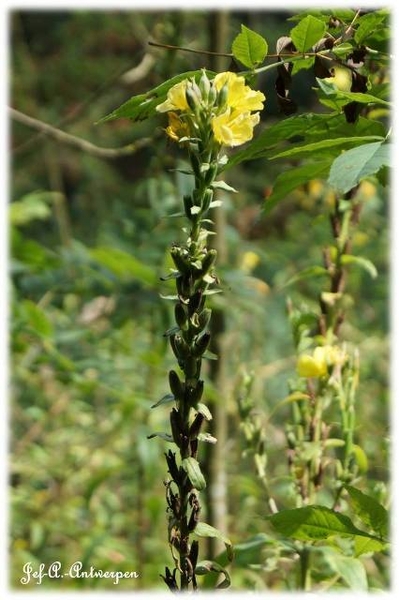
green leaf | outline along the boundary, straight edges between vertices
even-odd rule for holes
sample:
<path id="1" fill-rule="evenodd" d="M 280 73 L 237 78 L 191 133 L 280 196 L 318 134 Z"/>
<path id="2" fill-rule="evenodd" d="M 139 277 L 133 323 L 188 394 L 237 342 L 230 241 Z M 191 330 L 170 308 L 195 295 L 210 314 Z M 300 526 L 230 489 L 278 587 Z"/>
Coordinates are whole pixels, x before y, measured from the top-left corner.
<path id="1" fill-rule="evenodd" d="M 302 158 L 320 151 L 323 150 L 334 148 L 334 154 L 338 153 L 341 148 L 350 145 L 357 145 L 360 143 L 364 143 L 368 141 L 384 141 L 384 138 L 380 136 L 349 136 L 351 137 L 346 137 L 331 139 L 326 139 L 308 144 L 302 145 L 298 145 L 291 149 L 283 151 L 275 155 L 270 157 L 270 159 L 274 159 L 288 157 Z"/>
<path id="2" fill-rule="evenodd" d="M 47 220 L 51 215 L 51 210 L 48 204 L 52 202 L 61 195 L 57 192 L 40 191 L 36 191 L 26 195 L 20 200 L 12 202 L 9 206 L 9 214 L 11 226 L 22 226 L 27 224 L 34 220 Z"/>
<path id="3" fill-rule="evenodd" d="M 241 33 L 237 35 L 232 44 L 232 52 L 235 58 L 245 66 L 251 69 L 255 68 L 264 61 L 268 51 L 268 45 L 265 39 L 257 33 L 243 25 L 241 25 Z"/>
<path id="4" fill-rule="evenodd" d="M 231 584 L 230 577 L 226 569 L 225 569 L 215 561 L 205 560 L 198 563 L 195 570 L 195 575 L 205 575 L 213 572 L 216 573 L 221 573 L 226 577 L 216 587 L 216 589 L 223 589 L 228 588 Z"/>
<path id="5" fill-rule="evenodd" d="M 370 539 L 358 536 L 354 538 L 354 551 L 356 557 L 361 556 L 363 554 L 371 554 L 375 552 L 380 552 L 385 550 L 388 546 L 387 542 L 377 539 Z"/>
<path id="6" fill-rule="evenodd" d="M 154 432 L 154 433 L 147 436 L 147 439 L 152 439 L 156 437 L 158 437 L 168 442 L 174 442 L 172 435 L 164 432 Z"/>
<path id="7" fill-rule="evenodd" d="M 276 531 L 286 537 L 290 537 L 302 541 L 315 541 L 326 540 L 335 536 L 366 539 L 370 539 L 381 545 L 383 541 L 376 537 L 360 530 L 353 524 L 350 518 L 329 508 L 322 506 L 313 505 L 301 508 L 288 510 L 283 510 L 273 515 L 266 517 L 272 524 Z"/>
<path id="8" fill-rule="evenodd" d="M 312 279 L 315 277 L 322 277 L 328 275 L 328 271 L 323 267 L 319 265 L 314 265 L 311 267 L 307 267 L 298 273 L 297 273 L 287 281 L 280 287 L 284 288 L 295 283 L 299 281 L 303 281 L 305 279 Z"/>
<path id="9" fill-rule="evenodd" d="M 370 260 L 360 256 L 348 255 L 345 254 L 341 256 L 341 260 L 342 264 L 347 265 L 354 264 L 359 266 L 363 269 L 368 272 L 373 279 L 377 277 L 378 272 L 374 264 Z"/>
<path id="10" fill-rule="evenodd" d="M 193 487 L 200 491 L 206 488 L 206 482 L 204 477 L 201 471 L 200 466 L 198 462 L 194 457 L 188 457 L 182 460 L 182 467 L 187 474 Z"/>
<path id="11" fill-rule="evenodd" d="M 151 406 L 151 409 L 155 408 L 159 406 L 173 402 L 175 399 L 174 395 L 169 393 L 164 396 L 157 402 Z"/>
<path id="12" fill-rule="evenodd" d="M 293 67 L 291 74 L 293 76 L 298 72 L 301 70 L 306 69 L 313 67 L 315 61 L 315 57 L 310 57 L 308 58 L 300 58 L 297 60 L 292 61 Z"/>
<path id="13" fill-rule="evenodd" d="M 229 538 L 220 531 L 212 526 L 204 522 L 198 522 L 193 532 L 196 535 L 200 537 L 206 537 L 215 538 L 224 543 L 228 557 L 230 561 L 233 559 L 233 553 L 232 544 Z"/>
<path id="14" fill-rule="evenodd" d="M 304 52 L 308 50 L 322 38 L 326 30 L 326 24 L 322 21 L 310 15 L 308 15 L 290 31 L 290 36 L 296 48 L 300 52 Z"/>
<path id="15" fill-rule="evenodd" d="M 388 16 L 388 12 L 384 10 L 379 11 L 374 11 L 366 14 L 362 16 L 358 19 L 358 27 L 355 33 L 354 38 L 358 45 L 362 45 L 370 34 L 374 34 L 375 30 L 386 21 Z"/>
<path id="16" fill-rule="evenodd" d="M 383 538 L 387 538 L 389 534 L 388 528 L 389 524 L 389 515 L 386 509 L 372 497 L 349 485 L 345 485 L 344 487 L 347 491 L 349 493 L 351 506 L 356 514 L 362 521 L 367 526 L 376 532 Z"/>
<path id="17" fill-rule="evenodd" d="M 241 162 L 270 156 L 276 152 L 275 147 L 280 143 L 294 142 L 296 147 L 298 141 L 310 143 L 327 139 L 348 137 L 348 125 L 343 114 L 326 114 L 322 115 L 310 113 L 284 119 L 266 129 L 258 136 L 244 149 L 237 152 L 231 156 L 225 168 L 229 168 Z M 377 135 L 383 137 L 387 134 L 382 123 L 361 117 L 359 117 L 358 121 L 351 126 L 351 135 L 358 136 Z"/>
<path id="18" fill-rule="evenodd" d="M 332 165 L 327 183 L 342 193 L 346 193 L 357 185 L 362 179 L 379 171 L 381 168 L 390 164 L 390 144 L 384 144 L 380 142 L 365 144 L 359 147 L 348 150 L 335 159 Z"/>
<path id="19" fill-rule="evenodd" d="M 330 160 L 320 161 L 321 162 L 307 164 L 302 166 L 285 171 L 278 176 L 274 184 L 272 193 L 267 199 L 264 206 L 264 211 L 267 213 L 271 211 L 280 200 L 285 199 L 288 194 L 300 186 L 311 180 L 326 177 L 330 168 L 331 162 Z"/>
<path id="20" fill-rule="evenodd" d="M 39 337 L 46 338 L 50 337 L 53 333 L 53 326 L 42 308 L 30 300 L 26 299 L 22 301 L 22 308 L 24 315 L 27 320 L 29 325 Z"/>
<path id="21" fill-rule="evenodd" d="M 156 286 L 158 282 L 158 277 L 152 268 L 146 265 L 132 255 L 120 249 L 106 246 L 102 246 L 90 250 L 91 257 L 102 266 L 106 268 L 122 280 L 127 281 L 134 279 L 141 281 L 145 285 L 152 287 Z"/>
<path id="22" fill-rule="evenodd" d="M 316 80 L 322 92 L 327 96 L 335 97 L 334 98 L 339 101 L 336 106 L 341 106 L 349 102 L 355 101 L 364 104 L 375 104 L 392 107 L 392 103 L 372 94 L 367 93 L 343 91 L 338 89 L 334 83 L 324 79 L 316 78 Z"/>
<path id="23" fill-rule="evenodd" d="M 340 576 L 345 582 L 349 588 L 355 591 L 368 591 L 368 586 L 367 577 L 364 565 L 359 559 L 342 555 L 330 549 L 326 549 L 323 553 L 328 563 L 334 572 Z"/>
<path id="24" fill-rule="evenodd" d="M 99 120 L 97 124 L 121 118 L 128 118 L 134 121 L 143 120 L 159 114 L 155 108 L 164 101 L 170 88 L 184 80 L 192 77 L 197 80 L 202 76 L 202 70 L 196 70 L 186 72 L 175 76 L 144 94 L 134 96 L 109 114 Z M 211 71 L 206 71 L 208 77 L 211 79 L 217 74 Z"/>

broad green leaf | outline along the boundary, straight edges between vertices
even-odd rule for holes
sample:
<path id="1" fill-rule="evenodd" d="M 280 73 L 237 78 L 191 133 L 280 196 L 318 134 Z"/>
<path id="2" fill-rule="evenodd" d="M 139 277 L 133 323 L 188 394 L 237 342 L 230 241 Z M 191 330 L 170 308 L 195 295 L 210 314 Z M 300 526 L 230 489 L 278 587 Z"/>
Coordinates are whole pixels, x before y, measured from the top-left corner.
<path id="1" fill-rule="evenodd" d="M 195 575 L 205 575 L 213 572 L 218 574 L 222 573 L 226 578 L 216 585 L 216 589 L 223 589 L 228 588 L 231 584 L 230 576 L 226 569 L 214 561 L 205 560 L 198 563 L 195 570 Z"/>
<path id="2" fill-rule="evenodd" d="M 351 506 L 356 514 L 362 521 L 366 525 L 383 537 L 387 538 L 389 534 L 388 528 L 389 522 L 389 518 L 388 511 L 378 502 L 372 497 L 367 495 L 350 485 L 344 485 L 345 488 L 349 494 Z"/>
<path id="3" fill-rule="evenodd" d="M 364 565 L 359 559 L 343 555 L 333 551 L 328 551 L 332 549 L 326 549 L 326 552 L 323 553 L 332 570 L 342 578 L 351 590 L 356 591 L 368 591 L 368 586 L 367 577 Z"/>
<path id="4" fill-rule="evenodd" d="M 352 255 L 347 255 L 345 254 L 341 256 L 341 260 L 342 264 L 347 265 L 354 264 L 359 266 L 363 269 L 368 272 L 373 279 L 377 277 L 378 273 L 376 268 L 374 264 L 370 260 L 360 256 Z"/>
<path id="5" fill-rule="evenodd" d="M 157 285 L 158 277 L 152 268 L 146 265 L 132 255 L 120 249 L 106 246 L 102 246 L 90 250 L 90 254 L 93 259 L 102 266 L 106 268 L 122 280 L 127 280 L 136 279 L 151 287 Z"/>
<path id="6" fill-rule="evenodd" d="M 262 549 L 266 546 L 272 546 L 281 543 L 273 537 L 261 532 L 243 542 L 234 545 L 234 564 L 238 566 L 245 567 L 256 564 L 261 564 L 263 560 L 262 553 Z"/>
<path id="7" fill-rule="evenodd" d="M 238 34 L 234 40 L 232 46 L 232 52 L 235 58 L 245 66 L 252 69 L 262 63 L 266 56 L 268 51 L 268 45 L 265 39 L 257 33 L 243 25 L 241 25 L 241 33 Z"/>
<path id="8" fill-rule="evenodd" d="M 229 538 L 220 531 L 214 527 L 204 522 L 198 522 L 193 532 L 196 535 L 200 537 L 206 537 L 215 538 L 224 543 L 228 557 L 230 561 L 233 559 L 233 551 L 232 544 Z"/>
<path id="9" fill-rule="evenodd" d="M 354 35 L 354 38 L 358 45 L 365 43 L 367 37 L 371 34 L 373 34 L 378 27 L 386 22 L 389 14 L 385 9 L 380 11 L 373 11 L 366 14 L 360 17 L 357 22 L 358 26 Z"/>
<path id="10" fill-rule="evenodd" d="M 388 547 L 388 543 L 382 540 L 377 539 L 365 538 L 360 536 L 354 537 L 354 552 L 356 557 L 360 556 L 363 554 L 371 554 L 375 552 L 380 552 L 386 550 Z"/>
<path id="11" fill-rule="evenodd" d="M 268 213 L 280 200 L 285 199 L 288 194 L 300 186 L 314 179 L 321 179 L 327 176 L 331 163 L 330 159 L 320 162 L 308 164 L 285 171 L 278 176 L 274 184 L 272 193 L 267 199 L 264 206 L 264 211 Z"/>
<path id="12" fill-rule="evenodd" d="M 99 120 L 97 124 L 105 123 L 104 122 L 121 118 L 128 118 L 134 121 L 143 120 L 159 114 L 155 108 L 164 101 L 170 88 L 185 79 L 192 78 L 199 79 L 203 73 L 200 69 L 195 71 L 189 71 L 175 76 L 144 94 L 134 96 L 120 106 L 109 114 Z M 206 71 L 209 78 L 213 78 L 216 74 L 211 71 Z"/>
<path id="13" fill-rule="evenodd" d="M 33 220 L 44 220 L 50 217 L 52 211 L 48 204 L 53 202 L 61 195 L 57 192 L 39 191 L 35 191 L 25 196 L 20 200 L 12 202 L 9 206 L 9 215 L 11 225 L 18 226 L 26 225 Z"/>
<path id="14" fill-rule="evenodd" d="M 296 48 L 300 52 L 304 52 L 308 50 L 322 38 L 326 30 L 326 24 L 320 20 L 311 15 L 308 15 L 303 19 L 290 31 L 290 36 Z"/>
<path id="15" fill-rule="evenodd" d="M 292 61 L 293 67 L 291 74 L 292 76 L 299 72 L 300 70 L 307 69 L 313 67 L 315 61 L 315 57 L 310 57 L 308 58 L 300 58 L 297 60 Z"/>
<path id="16" fill-rule="evenodd" d="M 383 166 L 389 166 L 390 162 L 390 145 L 379 142 L 375 142 L 356 147 L 345 152 L 333 161 L 327 183 L 342 193 L 346 193 L 357 185 L 362 179 L 379 171 Z"/>
<path id="17" fill-rule="evenodd" d="M 32 301 L 28 299 L 22 300 L 22 309 L 30 327 L 32 328 L 37 335 L 43 338 L 49 338 L 53 333 L 53 326 L 42 308 Z"/>
<path id="18" fill-rule="evenodd" d="M 203 490 L 206 486 L 206 482 L 204 477 L 201 471 L 200 466 L 198 462 L 194 457 L 188 457 L 182 460 L 182 467 L 187 474 L 192 485 L 199 491 Z"/>
<path id="19" fill-rule="evenodd" d="M 384 138 L 380 136 L 352 136 L 348 137 L 331 139 L 327 139 L 304 145 L 299 145 L 291 149 L 283 151 L 275 155 L 270 157 L 270 159 L 274 159 L 286 157 L 290 157 L 300 158 L 320 152 L 322 150 L 333 148 L 335 153 L 342 147 L 350 145 L 357 145 L 360 143 L 364 143 L 368 141 L 384 141 Z"/>
<path id="20" fill-rule="evenodd" d="M 284 536 L 293 538 L 302 541 L 315 541 L 326 540 L 335 536 L 355 538 L 364 538 L 374 540 L 382 544 L 382 540 L 374 536 L 360 530 L 354 525 L 350 518 L 324 506 L 313 505 L 295 509 L 287 510 L 283 510 L 273 515 L 265 517 L 270 521 L 277 532 Z"/>

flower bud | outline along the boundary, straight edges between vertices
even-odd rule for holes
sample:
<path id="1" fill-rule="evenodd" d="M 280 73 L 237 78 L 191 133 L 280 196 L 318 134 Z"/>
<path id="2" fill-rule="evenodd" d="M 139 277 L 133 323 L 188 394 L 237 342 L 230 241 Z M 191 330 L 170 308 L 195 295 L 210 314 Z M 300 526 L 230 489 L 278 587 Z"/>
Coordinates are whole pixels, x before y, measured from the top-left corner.
<path id="1" fill-rule="evenodd" d="M 179 246 L 173 246 L 170 252 L 174 263 L 176 267 L 182 274 L 186 274 L 190 269 L 190 264 L 186 257 L 187 252 Z"/>
<path id="2" fill-rule="evenodd" d="M 228 87 L 227 83 L 223 85 L 218 94 L 218 99 L 217 104 L 218 102 L 218 107 L 221 109 L 225 106 L 227 102 L 228 92 Z"/>
<path id="3" fill-rule="evenodd" d="M 207 100 L 211 87 L 210 81 L 209 80 L 206 74 L 205 70 L 203 70 L 202 73 L 199 83 L 199 88 L 203 99 Z"/>

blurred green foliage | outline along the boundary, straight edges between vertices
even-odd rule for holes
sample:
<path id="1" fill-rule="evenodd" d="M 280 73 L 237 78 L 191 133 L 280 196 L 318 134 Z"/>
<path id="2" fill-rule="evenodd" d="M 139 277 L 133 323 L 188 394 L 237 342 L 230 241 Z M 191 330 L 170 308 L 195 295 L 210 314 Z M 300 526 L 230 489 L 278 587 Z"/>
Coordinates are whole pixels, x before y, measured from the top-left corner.
<path id="1" fill-rule="evenodd" d="M 140 572 L 140 579 L 121 580 L 117 589 L 164 589 L 159 574 L 169 561 L 164 494 L 164 442 L 146 439 L 149 433 L 166 428 L 167 410 L 149 408 L 167 392 L 167 370 L 174 364 L 162 334 L 171 324 L 170 307 L 158 297 L 172 288 L 158 279 L 169 270 L 168 247 L 179 234 L 180 220 L 166 217 L 180 209 L 180 200 L 188 185 L 187 177 L 169 170 L 185 164 L 163 137 L 160 120 L 132 124 L 122 120 L 96 127 L 95 122 L 125 100 L 156 85 L 180 71 L 209 66 L 206 56 L 147 48 L 148 39 L 200 49 L 212 48 L 213 12 L 108 12 L 83 10 L 74 12 L 15 11 L 11 15 L 11 106 L 102 147 L 119 147 L 147 136 L 152 142 L 132 155 L 106 161 L 53 141 L 16 122 L 12 128 L 12 181 L 10 215 L 10 266 L 12 279 L 11 364 L 11 586 L 35 589 L 35 583 L 21 586 L 23 564 L 60 561 L 66 566 L 79 559 L 86 568 Z M 284 285 L 308 265 L 322 264 L 321 248 L 330 243 L 327 210 L 330 190 L 319 180 L 290 194 L 268 217 L 262 216 L 262 205 L 281 166 L 259 160 L 232 169 L 229 181 L 240 193 L 223 199 L 226 211 L 225 248 L 228 259 L 218 270 L 224 293 L 213 298 L 214 306 L 225 314 L 223 341 L 227 376 L 222 389 L 217 389 L 206 373 L 209 392 L 217 402 L 223 402 L 228 416 L 228 442 L 225 453 L 228 476 L 229 537 L 237 544 L 235 564 L 230 568 L 233 589 L 285 589 L 283 560 L 273 552 L 274 540 L 266 534 L 264 492 L 256 477 L 250 457 L 244 457 L 236 395 L 244 373 L 255 372 L 252 396 L 267 433 L 268 474 L 277 502 L 288 509 L 291 492 L 286 461 L 284 429 L 289 407 L 274 408 L 287 392 L 287 379 L 294 374 L 294 353 L 285 307 L 287 296 L 311 306 L 321 286 L 317 278 Z M 363 205 L 353 250 L 372 260 L 379 272 L 376 279 L 353 264 L 346 287 L 353 298 L 344 327 L 345 338 L 360 349 L 361 373 L 356 440 L 369 458 L 364 488 L 379 501 L 385 502 L 388 481 L 388 200 L 386 190 L 370 179 L 359 190 Z M 227 40 L 229 46 L 243 23 L 267 37 L 271 49 L 277 37 L 285 32 L 287 13 L 230 13 Z M 95 579 L 44 580 L 43 588 L 57 590 L 82 588 L 115 589 L 112 581 Z M 279 118 L 273 94 L 273 75 L 259 81 L 268 98 L 263 119 L 267 125 Z M 370 561 L 368 576 L 371 587 L 387 586 L 387 564 L 382 560 L 379 571 Z M 130 84 L 124 76 L 148 54 L 156 58 L 147 71 Z M 316 100 L 293 81 L 301 112 L 314 108 Z"/>

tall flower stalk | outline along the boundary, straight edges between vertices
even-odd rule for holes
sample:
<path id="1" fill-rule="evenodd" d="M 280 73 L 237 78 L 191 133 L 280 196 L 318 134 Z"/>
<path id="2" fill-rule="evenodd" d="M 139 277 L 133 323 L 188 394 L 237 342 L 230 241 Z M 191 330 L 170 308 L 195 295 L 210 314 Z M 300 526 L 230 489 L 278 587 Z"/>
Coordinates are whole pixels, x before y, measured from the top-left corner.
<path id="1" fill-rule="evenodd" d="M 208 434 L 201 432 L 204 423 L 212 418 L 211 411 L 201 402 L 205 383 L 201 377 L 202 359 L 206 358 L 210 339 L 209 324 L 212 312 L 206 305 L 207 296 L 220 291 L 214 288 L 217 280 L 214 270 L 217 251 L 207 247 L 212 222 L 207 216 L 210 209 L 218 203 L 214 198 L 214 190 L 218 187 L 229 188 L 223 181 L 215 181 L 222 165 L 228 161 L 223 148 L 241 145 L 252 138 L 254 126 L 259 122 L 259 112 L 263 107 L 264 94 L 246 86 L 244 78 L 229 72 L 217 74 L 211 81 L 204 70 L 198 82 L 188 78 L 170 88 L 165 101 L 157 106 L 157 112 L 168 113 L 168 125 L 165 131 L 169 137 L 187 150 L 194 182 L 192 194 L 183 197 L 184 213 L 190 226 L 183 229 L 187 237 L 184 242 L 174 244 L 170 252 L 175 267 L 169 277 L 175 278 L 176 288 L 174 316 L 176 323 L 167 333 L 179 369 L 169 371 L 169 384 L 171 393 L 166 398 L 176 403 L 170 413 L 171 434 L 166 436 L 178 447 L 178 453 L 170 450 L 165 455 L 170 477 L 166 483 L 169 542 L 174 563 L 174 569 L 167 567 L 162 577 L 169 588 L 174 591 L 197 590 L 197 575 L 219 570 L 217 564 L 210 561 L 198 562 L 199 544 L 192 534 L 222 537 L 215 529 L 199 520 L 201 507 L 199 493 L 207 485 L 200 466 L 198 454 L 200 441 L 217 442 Z"/>

